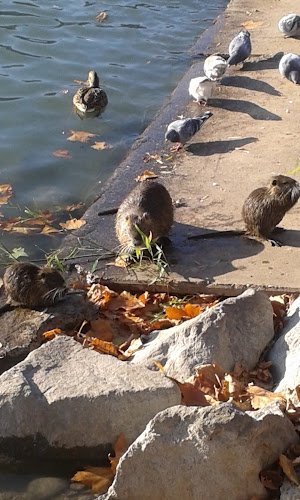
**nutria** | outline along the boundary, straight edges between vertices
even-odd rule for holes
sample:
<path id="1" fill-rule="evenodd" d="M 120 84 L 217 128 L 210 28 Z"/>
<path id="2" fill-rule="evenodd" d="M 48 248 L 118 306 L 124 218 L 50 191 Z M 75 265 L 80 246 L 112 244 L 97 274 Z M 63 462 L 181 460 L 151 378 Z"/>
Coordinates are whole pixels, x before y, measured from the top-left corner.
<path id="1" fill-rule="evenodd" d="M 42 307 L 53 305 L 56 301 L 65 295 L 67 290 L 66 284 L 63 278 L 59 272 L 49 267 L 45 267 L 41 268 L 35 264 L 29 263 L 15 263 L 7 268 L 4 274 L 3 280 L 5 289 L 7 296 L 7 304 L 1 309 L 1 313 L 6 311 L 2 309 L 8 310 L 18 306 L 24 306 L 29 308 Z"/>
<path id="2" fill-rule="evenodd" d="M 258 188 L 251 192 L 245 201 L 242 210 L 242 214 L 246 227 L 246 231 L 224 231 L 192 236 L 187 239 L 211 238 L 214 237 L 243 235 L 254 237 L 261 240 L 268 240 L 274 245 L 280 245 L 280 242 L 270 238 L 271 234 L 287 212 L 293 207 L 300 197 L 300 184 L 294 179 L 284 175 L 281 174 L 273 176 L 269 185 L 265 187 Z"/>
<path id="3" fill-rule="evenodd" d="M 118 210 L 116 220 L 116 233 L 121 244 L 123 253 L 132 254 L 135 248 L 143 244 L 140 233 L 137 231 L 136 226 L 147 236 L 152 235 L 152 241 L 168 235 L 173 222 L 173 207 L 171 198 L 166 188 L 161 184 L 153 181 L 145 180 L 138 184 L 125 199 L 121 204 Z"/>

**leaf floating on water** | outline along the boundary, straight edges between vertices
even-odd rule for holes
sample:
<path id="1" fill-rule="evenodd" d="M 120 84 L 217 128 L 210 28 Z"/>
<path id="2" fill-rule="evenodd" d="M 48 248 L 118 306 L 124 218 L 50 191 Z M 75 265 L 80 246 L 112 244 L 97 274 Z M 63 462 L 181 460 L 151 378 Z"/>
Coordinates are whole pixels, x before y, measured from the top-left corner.
<path id="1" fill-rule="evenodd" d="M 41 232 L 41 234 L 47 234 L 45 235 L 50 234 L 58 233 L 61 232 L 57 229 L 48 225 L 45 225 Z"/>
<path id="2" fill-rule="evenodd" d="M 69 220 L 64 223 L 60 223 L 60 226 L 68 230 L 78 229 L 87 223 L 86 222 L 86 221 L 81 219 L 79 220 L 75 218 Z"/>
<path id="3" fill-rule="evenodd" d="M 91 138 L 96 137 L 96 134 L 80 131 L 70 130 L 71 135 L 67 138 L 68 141 L 79 142 L 87 143 Z"/>
<path id="4" fill-rule="evenodd" d="M 13 231 L 18 233 L 30 235 L 30 234 L 41 233 L 41 228 L 39 227 L 21 227 L 15 226 L 11 228 L 11 231 Z"/>
<path id="5" fill-rule="evenodd" d="M 0 185 L 0 204 L 6 204 L 9 198 L 13 195 L 12 186 L 9 184 L 2 184 L 4 185 Z"/>
<path id="6" fill-rule="evenodd" d="M 149 179 L 154 178 L 158 178 L 158 175 L 157 175 L 151 171 L 147 170 L 143 171 L 142 175 L 141 175 L 134 179 L 138 182 L 140 182 Z"/>
<path id="7" fill-rule="evenodd" d="M 74 204 L 66 207 L 66 210 L 69 211 L 73 211 L 81 208 L 85 206 L 86 205 L 82 202 L 78 202 L 77 204 Z"/>
<path id="8" fill-rule="evenodd" d="M 61 150 L 57 150 L 53 152 L 53 155 L 57 157 L 64 158 L 72 158 L 72 157 L 68 151 L 69 150 L 62 149 Z"/>
<path id="9" fill-rule="evenodd" d="M 284 473 L 292 483 L 297 484 L 295 485 L 300 486 L 299 482 L 298 481 L 297 476 L 294 469 L 292 461 L 288 459 L 285 455 L 281 454 L 279 457 L 279 462 L 282 469 Z"/>
<path id="10" fill-rule="evenodd" d="M 250 29 L 249 30 L 255 29 L 265 24 L 265 23 L 261 21 L 256 21 L 248 20 L 240 24 L 246 29 Z"/>
<path id="11" fill-rule="evenodd" d="M 98 150 L 111 149 L 112 147 L 111 145 L 106 143 L 107 142 L 95 142 L 95 144 L 90 147 L 96 150 Z"/>
<path id="12" fill-rule="evenodd" d="M 17 247 L 19 248 L 14 248 L 11 253 L 11 256 L 16 259 L 18 259 L 20 257 L 28 257 L 28 255 L 25 251 L 23 247 Z"/>
<path id="13" fill-rule="evenodd" d="M 107 13 L 103 11 L 104 12 L 101 12 L 97 15 L 95 19 L 96 19 L 96 21 L 100 22 L 104 21 L 107 17 Z"/>

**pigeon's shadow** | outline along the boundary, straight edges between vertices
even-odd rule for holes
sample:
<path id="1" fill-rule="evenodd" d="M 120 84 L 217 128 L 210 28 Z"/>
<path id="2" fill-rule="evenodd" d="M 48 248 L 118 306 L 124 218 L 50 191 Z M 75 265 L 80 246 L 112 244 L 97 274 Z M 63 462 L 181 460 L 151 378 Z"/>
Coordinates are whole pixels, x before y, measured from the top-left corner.
<path id="1" fill-rule="evenodd" d="M 193 143 L 186 147 L 187 151 L 195 155 L 202 156 L 211 156 L 215 154 L 222 154 L 230 152 L 236 149 L 256 141 L 259 140 L 255 137 L 250 137 L 246 138 L 238 139 L 219 141 L 214 141 L 203 143 Z"/>
<path id="2" fill-rule="evenodd" d="M 279 116 L 249 101 L 244 100 L 226 99 L 211 99 L 211 106 L 213 107 L 225 109 L 229 111 L 244 113 L 248 115 L 255 120 L 279 121 L 283 119 Z"/>
<path id="3" fill-rule="evenodd" d="M 281 93 L 278 91 L 271 85 L 263 81 L 255 79 L 245 76 L 227 76 L 222 79 L 221 83 L 226 86 L 244 88 L 249 90 L 253 90 L 259 92 L 265 93 L 276 96 L 281 96 Z"/>
<path id="4" fill-rule="evenodd" d="M 243 66 L 243 71 L 255 71 L 273 69 L 278 69 L 280 59 L 284 54 L 284 52 L 279 52 L 274 55 L 274 56 L 256 61 L 246 61 Z"/>

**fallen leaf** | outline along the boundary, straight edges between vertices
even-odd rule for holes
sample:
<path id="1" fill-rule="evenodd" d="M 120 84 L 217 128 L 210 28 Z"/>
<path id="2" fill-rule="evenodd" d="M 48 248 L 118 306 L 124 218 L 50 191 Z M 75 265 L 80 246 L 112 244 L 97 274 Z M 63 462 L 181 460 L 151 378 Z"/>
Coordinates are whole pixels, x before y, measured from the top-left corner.
<path id="1" fill-rule="evenodd" d="M 58 233 L 61 232 L 57 229 L 51 226 L 47 225 L 45 225 L 41 232 L 41 234 L 47 234 L 45 235 L 50 234 Z"/>
<path id="2" fill-rule="evenodd" d="M 190 317 L 191 318 L 198 316 L 200 313 L 201 312 L 200 305 L 194 305 L 189 303 L 187 304 L 186 304 L 184 308 L 186 315 Z"/>
<path id="3" fill-rule="evenodd" d="M 255 29 L 264 24 L 264 21 L 256 21 L 248 20 L 240 24 L 246 29 L 250 29 L 249 30 Z"/>
<path id="4" fill-rule="evenodd" d="M 147 152 L 145 157 L 143 159 L 144 162 L 147 163 L 151 160 L 156 160 L 157 163 L 163 164 L 163 162 L 161 156 L 158 154 L 151 154 Z"/>
<path id="5" fill-rule="evenodd" d="M 281 407 L 286 408 L 286 396 L 282 393 L 274 393 L 264 389 L 260 387 L 250 385 L 246 388 L 246 392 L 250 395 L 252 407 L 255 409 L 259 409 L 262 408 L 268 404 L 275 401 L 279 401 Z"/>
<path id="6" fill-rule="evenodd" d="M 120 434 L 114 446 L 115 457 L 114 458 L 110 454 L 108 458 L 109 458 L 111 465 L 112 472 L 115 476 L 116 470 L 116 468 L 121 457 L 127 450 L 128 449 L 128 445 L 125 438 L 123 434 Z"/>
<path id="7" fill-rule="evenodd" d="M 21 227 L 15 226 L 13 227 L 12 227 L 11 231 L 23 234 L 27 234 L 28 235 L 37 233 L 41 233 L 41 228 L 39 227 Z"/>
<path id="8" fill-rule="evenodd" d="M 154 173 L 148 170 L 144 170 L 146 171 L 143 171 L 142 175 L 141 175 L 134 179 L 138 182 L 141 182 L 148 179 L 154 178 L 158 178 L 158 176 Z"/>
<path id="9" fill-rule="evenodd" d="M 108 489 L 112 482 L 114 477 L 113 473 L 109 467 L 89 467 L 84 471 L 78 471 L 71 479 L 70 481 L 79 482 L 91 489 L 93 493 L 105 493 Z"/>
<path id="10" fill-rule="evenodd" d="M 204 393 L 199 388 L 188 382 L 182 383 L 172 379 L 176 382 L 180 389 L 182 394 L 182 403 L 186 405 L 187 406 L 208 406 L 209 404 L 206 399 Z"/>
<path id="11" fill-rule="evenodd" d="M 96 150 L 98 150 L 111 149 L 112 147 L 111 145 L 106 143 L 107 142 L 95 142 L 95 144 L 90 147 Z"/>
<path id="12" fill-rule="evenodd" d="M 0 205 L 2 204 L 6 204 L 9 198 L 13 195 L 12 186 L 9 184 L 2 184 L 4 185 L 0 185 Z"/>
<path id="13" fill-rule="evenodd" d="M 64 223 L 60 223 L 59 225 L 63 228 L 69 230 L 78 229 L 87 223 L 86 222 L 86 221 L 81 219 L 79 220 L 75 218 L 69 220 Z"/>
<path id="14" fill-rule="evenodd" d="M 96 21 L 101 22 L 107 18 L 107 13 L 103 11 L 104 12 L 101 12 L 95 17 Z"/>
<path id="15" fill-rule="evenodd" d="M 61 329 L 57 328 L 54 329 L 43 333 L 43 337 L 48 340 L 52 340 L 54 338 L 58 335 L 62 334 L 63 333 Z"/>
<path id="16" fill-rule="evenodd" d="M 107 342 L 96 338 L 93 338 L 89 343 L 90 347 L 98 352 L 111 355 L 118 358 L 120 360 L 126 360 L 130 358 L 130 356 L 126 355 L 120 350 L 118 346 L 117 346 L 111 342 Z"/>
<path id="17" fill-rule="evenodd" d="M 69 154 L 68 150 L 62 149 L 60 150 L 54 151 L 53 154 L 54 156 L 64 158 L 71 158 L 73 157 Z"/>
<path id="18" fill-rule="evenodd" d="M 288 459 L 285 455 L 281 454 L 279 457 L 279 462 L 282 469 L 284 473 L 292 483 L 297 484 L 295 485 L 300 486 L 299 482 L 298 481 L 297 476 L 294 469 L 292 461 Z"/>
<path id="19" fill-rule="evenodd" d="M 91 138 L 96 137 L 96 134 L 80 131 L 70 130 L 71 135 L 67 138 L 68 141 L 79 142 L 87 143 Z"/>
<path id="20" fill-rule="evenodd" d="M 125 258 L 128 256 L 124 255 L 125 256 L 119 255 L 115 260 L 113 264 L 114 265 L 117 267 L 127 267 L 131 264 L 130 263 L 129 259 Z"/>
<path id="21" fill-rule="evenodd" d="M 97 318 L 99 319 L 90 321 L 90 329 L 86 334 L 87 337 L 92 337 L 100 339 L 104 341 L 111 341 L 113 337 L 113 331 L 109 321 L 102 318 Z"/>
<path id="22" fill-rule="evenodd" d="M 14 248 L 11 253 L 12 257 L 16 259 L 18 259 L 20 257 L 28 257 L 28 255 L 25 251 L 23 247 L 17 247 L 19 248 Z"/>
<path id="23" fill-rule="evenodd" d="M 187 316 L 187 315 L 184 308 L 171 307 L 167 307 L 165 310 L 166 315 L 168 319 L 181 320 L 182 318 Z"/>
<path id="24" fill-rule="evenodd" d="M 85 206 L 86 205 L 82 202 L 78 202 L 77 204 L 70 205 L 66 207 L 66 210 L 69 211 L 73 211 L 81 208 Z"/>

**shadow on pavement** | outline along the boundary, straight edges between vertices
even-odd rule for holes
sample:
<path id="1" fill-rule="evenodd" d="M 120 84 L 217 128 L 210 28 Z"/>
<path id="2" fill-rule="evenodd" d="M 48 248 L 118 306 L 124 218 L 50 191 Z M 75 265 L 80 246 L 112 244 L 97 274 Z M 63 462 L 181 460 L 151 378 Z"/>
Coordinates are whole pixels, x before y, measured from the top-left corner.
<path id="1" fill-rule="evenodd" d="M 190 146 L 185 147 L 186 151 L 199 156 L 211 156 L 215 154 L 222 154 L 227 153 L 251 143 L 255 142 L 259 139 L 255 137 L 247 137 L 247 138 L 219 141 L 214 141 L 203 143 L 195 143 L 188 145 Z"/>
<path id="2" fill-rule="evenodd" d="M 248 114 L 252 118 L 256 120 L 279 121 L 283 119 L 279 116 L 249 101 L 244 100 L 228 99 L 212 99 L 210 106 L 218 108 L 225 109 L 229 111 L 238 112 Z"/>
<path id="3" fill-rule="evenodd" d="M 279 52 L 274 55 L 274 56 L 256 61 L 248 61 L 244 63 L 243 67 L 243 71 L 256 71 L 272 69 L 278 69 L 280 59 L 284 54 L 284 52 Z"/>
<path id="4" fill-rule="evenodd" d="M 259 92 L 265 93 L 276 96 L 281 96 L 281 93 L 278 91 L 271 85 L 263 81 L 255 79 L 245 76 L 229 76 L 223 78 L 221 82 L 222 85 L 232 87 L 244 88 L 249 90 L 253 90 Z"/>

